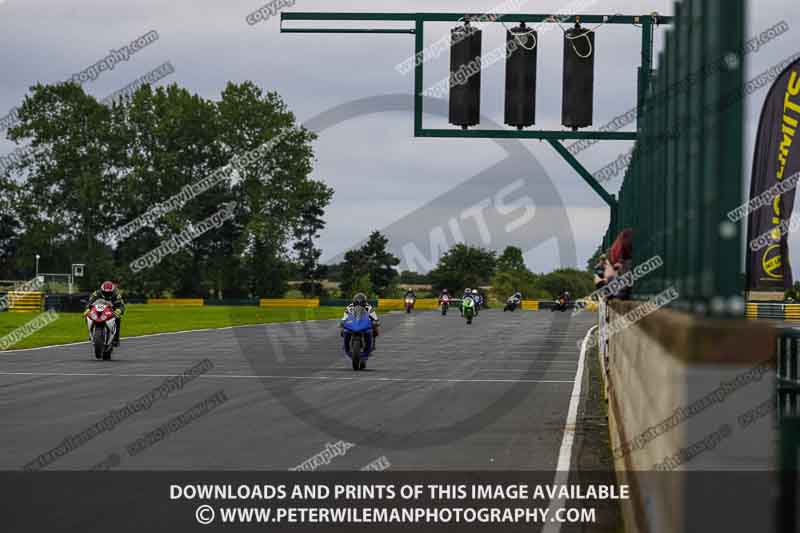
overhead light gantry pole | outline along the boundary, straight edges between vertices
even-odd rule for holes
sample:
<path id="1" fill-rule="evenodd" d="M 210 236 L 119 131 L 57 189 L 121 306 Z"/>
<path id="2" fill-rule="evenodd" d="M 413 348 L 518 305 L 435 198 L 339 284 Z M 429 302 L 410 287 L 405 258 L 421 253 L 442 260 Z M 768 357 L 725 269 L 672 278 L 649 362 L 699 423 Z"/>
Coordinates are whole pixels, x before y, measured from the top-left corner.
<path id="1" fill-rule="evenodd" d="M 425 129 L 423 122 L 423 98 L 424 94 L 423 75 L 424 60 L 416 60 L 414 67 L 414 136 L 433 138 L 533 139 L 546 140 L 556 151 L 601 198 L 608 204 L 611 211 L 611 228 L 615 228 L 617 217 L 617 199 L 609 193 L 563 144 L 563 140 L 636 141 L 639 135 L 639 124 L 652 75 L 653 53 L 653 36 L 655 25 L 672 24 L 672 18 L 653 13 L 646 15 L 594 15 L 500 14 L 486 20 L 486 14 L 441 13 L 311 12 L 282 12 L 280 32 L 288 33 L 345 34 L 405 34 L 414 36 L 414 58 L 420 58 L 424 52 L 424 26 L 426 22 L 451 22 L 455 23 L 473 20 L 490 23 L 495 22 L 561 24 L 602 24 L 629 25 L 641 28 L 641 63 L 638 74 L 637 107 L 637 131 L 565 130 L 477 129 Z M 404 28 L 292 28 L 283 26 L 288 21 L 410 22 L 414 27 Z"/>

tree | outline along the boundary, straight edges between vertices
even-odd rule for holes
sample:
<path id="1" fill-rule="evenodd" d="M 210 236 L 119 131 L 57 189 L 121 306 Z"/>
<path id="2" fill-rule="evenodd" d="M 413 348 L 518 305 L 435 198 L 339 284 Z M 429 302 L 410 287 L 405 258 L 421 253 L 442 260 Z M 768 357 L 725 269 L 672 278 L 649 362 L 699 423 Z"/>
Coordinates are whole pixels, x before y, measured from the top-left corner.
<path id="1" fill-rule="evenodd" d="M 504 300 L 518 291 L 522 293 L 524 298 L 530 298 L 547 297 L 547 293 L 545 293 L 537 287 L 537 276 L 528 270 L 525 264 L 521 249 L 513 246 L 508 246 L 497 262 L 497 272 L 492 279 L 492 285 L 495 294 L 498 299 Z"/>
<path id="2" fill-rule="evenodd" d="M 362 293 L 369 297 L 373 296 L 372 287 L 372 283 L 369 274 L 365 273 L 355 279 L 350 292 L 350 297 L 351 297 L 358 293 Z"/>
<path id="3" fill-rule="evenodd" d="M 310 236 L 306 236 L 294 243 L 293 247 L 297 255 L 297 273 L 302 281 L 299 288 L 305 297 L 312 297 L 316 295 L 320 295 L 322 291 L 321 281 L 327 273 L 327 267 L 319 263 L 322 251 L 314 246 L 314 241 Z"/>
<path id="4" fill-rule="evenodd" d="M 17 195 L 17 189 L 14 183 L 0 177 L 0 279 L 15 279 L 18 266 L 15 259 L 18 254 L 19 238 L 21 231 L 21 223 L 13 210 L 14 199 Z"/>
<path id="5" fill-rule="evenodd" d="M 326 226 L 323 218 L 325 205 L 329 203 L 334 190 L 319 182 L 308 182 L 300 193 L 302 197 L 301 203 L 302 207 L 299 221 L 294 233 L 295 242 L 293 247 L 297 255 L 299 270 L 299 274 L 303 281 L 299 288 L 306 297 L 321 294 L 322 290 L 321 281 L 327 273 L 327 267 L 319 263 L 322 251 L 314 246 L 314 240 L 319 237 L 319 232 Z"/>
<path id="6" fill-rule="evenodd" d="M 431 283 L 428 275 L 406 270 L 401 272 L 398 279 L 400 283 L 405 284 L 422 285 Z"/>
<path id="7" fill-rule="evenodd" d="M 313 165 L 313 153 L 311 142 L 316 138 L 315 134 L 296 124 L 295 117 L 276 93 L 263 91 L 250 81 L 239 84 L 229 83 L 216 106 L 219 116 L 221 145 L 226 147 L 227 158 L 250 152 L 268 143 L 273 144 L 269 151 L 247 165 L 230 189 L 243 207 L 242 231 L 238 241 L 254 290 L 269 290 L 271 295 L 280 296 L 286 291 L 289 270 L 288 243 L 299 232 L 303 217 L 308 215 L 307 206 L 324 207 L 331 197 L 308 200 L 310 195 L 330 190 L 309 178 Z"/>
<path id="8" fill-rule="evenodd" d="M 116 141 L 111 120 L 112 112 L 71 82 L 47 86 L 38 84 L 32 88 L 32 95 L 26 97 L 19 111 L 20 122 L 8 130 L 7 137 L 17 143 L 30 142 L 31 150 L 10 171 L 20 179 L 20 214 L 25 233 L 21 239 L 19 251 L 27 257 L 39 253 L 47 260 L 42 268 L 51 268 L 76 262 L 87 263 L 86 275 L 82 280 L 85 284 L 96 285 L 114 269 L 111 255 L 95 237 L 108 225 L 118 222 L 115 208 L 119 200 L 114 182 L 118 172 L 116 165 L 123 157 L 123 145 Z"/>
<path id="9" fill-rule="evenodd" d="M 361 249 L 367 260 L 369 273 L 374 293 L 381 297 L 385 297 L 386 295 L 394 285 L 399 274 L 395 267 L 400 263 L 399 259 L 388 251 L 388 238 L 383 235 L 378 231 L 374 231 L 369 237 L 366 243 Z"/>
<path id="10" fill-rule="evenodd" d="M 497 261 L 497 270 L 500 272 L 508 272 L 527 271 L 522 252 L 520 248 L 512 246 L 507 246 L 502 254 Z"/>
<path id="11" fill-rule="evenodd" d="M 347 298 L 351 297 L 359 291 L 364 292 L 364 279 L 369 280 L 369 266 L 368 259 L 362 248 L 345 252 L 344 260 L 341 265 L 340 276 L 340 290 L 343 297 Z M 372 291 L 372 284 L 370 280 L 366 294 L 369 296 Z"/>
<path id="12" fill-rule="evenodd" d="M 550 296 L 554 298 L 564 290 L 569 291 L 572 296 L 576 298 L 584 297 L 590 294 L 594 291 L 593 275 L 587 271 L 568 268 L 564 269 L 558 269 L 548 274 L 543 275 L 539 277 L 536 284 L 538 288 L 546 291 Z"/>
<path id="13" fill-rule="evenodd" d="M 73 83 L 34 86 L 19 110 L 20 124 L 8 130 L 10 140 L 30 143 L 30 153 L 10 170 L 19 185 L 17 227 L 22 228 L 13 265 L 5 267 L 17 271 L 28 269 L 27 258 L 39 253 L 49 262 L 42 267 L 62 272 L 72 263 L 87 263 L 85 284 L 93 286 L 106 277 L 122 282 L 128 294 L 152 296 L 164 294 L 201 296 L 244 295 L 279 296 L 287 291 L 292 240 L 302 243 L 295 250 L 313 282 L 319 275 L 319 250 L 312 246 L 333 191 L 311 177 L 314 133 L 302 128 L 277 93 L 266 93 L 251 82 L 228 84 L 218 101 L 207 100 L 175 85 L 153 89 L 145 85 L 132 96 L 107 108 Z M 228 172 L 213 187 L 186 199 L 133 234 L 112 245 L 97 237 L 104 231 L 119 228 L 219 170 L 230 169 L 229 162 L 268 144 L 272 148 L 251 156 L 238 172 Z M 158 266 L 134 273 L 129 264 L 194 224 L 211 216 L 231 201 L 236 204 L 235 217 L 192 241 L 178 251 L 161 258 Z M 9 219 L 0 224 L 11 229 Z"/>
<path id="14" fill-rule="evenodd" d="M 446 288 L 451 291 L 460 291 L 467 287 L 477 287 L 488 282 L 494 273 L 496 265 L 496 252 L 461 244 L 457 244 L 441 257 L 436 268 L 429 273 L 434 289 L 441 290 Z"/>
<path id="15" fill-rule="evenodd" d="M 363 246 L 355 250 L 351 250 L 346 253 L 340 271 L 340 287 L 342 294 L 346 297 L 352 296 L 355 292 L 359 292 L 355 288 L 365 274 L 369 277 L 369 291 L 364 291 L 362 286 L 360 292 L 365 292 L 369 295 L 384 297 L 390 292 L 398 276 L 397 271 L 394 267 L 401 261 L 388 251 L 388 239 L 379 232 L 374 231 Z"/>
<path id="16" fill-rule="evenodd" d="M 326 265 L 326 279 L 332 281 L 337 282 L 341 282 L 341 274 L 344 267 L 344 263 L 338 263 L 336 264 Z"/>

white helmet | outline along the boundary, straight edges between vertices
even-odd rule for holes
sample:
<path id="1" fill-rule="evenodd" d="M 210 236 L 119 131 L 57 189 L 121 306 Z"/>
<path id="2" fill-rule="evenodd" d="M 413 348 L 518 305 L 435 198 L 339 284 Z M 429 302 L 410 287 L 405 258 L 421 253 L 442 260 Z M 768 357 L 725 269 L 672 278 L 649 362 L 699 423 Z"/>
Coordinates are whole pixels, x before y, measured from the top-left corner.
<path id="1" fill-rule="evenodd" d="M 478 290 L 476 289 L 472 289 L 472 294 L 478 295 L 476 294 L 478 294 Z"/>

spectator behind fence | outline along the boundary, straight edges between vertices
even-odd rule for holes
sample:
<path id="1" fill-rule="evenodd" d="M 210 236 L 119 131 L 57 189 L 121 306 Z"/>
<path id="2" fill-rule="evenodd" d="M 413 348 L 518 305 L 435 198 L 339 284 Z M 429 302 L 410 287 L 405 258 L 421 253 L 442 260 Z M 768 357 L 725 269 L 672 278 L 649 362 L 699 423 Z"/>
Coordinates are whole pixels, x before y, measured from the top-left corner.
<path id="1" fill-rule="evenodd" d="M 614 278 L 621 276 L 632 270 L 633 252 L 633 230 L 629 228 L 625 228 L 618 236 L 609 250 L 607 264 L 604 277 L 607 284 L 610 284 Z M 630 299 L 631 286 L 626 286 L 612 297 L 616 297 L 623 300 Z"/>
<path id="2" fill-rule="evenodd" d="M 605 272 L 607 263 L 607 258 L 605 254 L 601 254 L 598 259 L 598 260 L 593 269 L 594 275 L 594 279 L 595 289 L 599 289 L 606 284 L 605 276 Z"/>

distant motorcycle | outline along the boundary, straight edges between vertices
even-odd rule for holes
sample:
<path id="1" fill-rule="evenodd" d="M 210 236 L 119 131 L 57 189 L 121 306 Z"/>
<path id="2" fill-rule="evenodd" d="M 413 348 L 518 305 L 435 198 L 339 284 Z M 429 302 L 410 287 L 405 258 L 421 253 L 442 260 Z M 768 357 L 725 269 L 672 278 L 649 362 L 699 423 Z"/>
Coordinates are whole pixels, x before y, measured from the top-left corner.
<path id="1" fill-rule="evenodd" d="M 406 313 L 411 313 L 414 307 L 415 303 L 415 298 L 408 295 L 405 299 L 405 307 Z"/>
<path id="2" fill-rule="evenodd" d="M 450 300 L 449 296 L 445 295 L 444 295 L 440 298 L 440 302 L 441 312 L 442 316 L 445 316 L 447 313 L 450 301 Z"/>
<path id="3" fill-rule="evenodd" d="M 551 312 L 559 311 L 563 312 L 570 308 L 570 301 L 560 296 L 556 301 L 554 307 L 551 308 Z"/>
<path id="4" fill-rule="evenodd" d="M 508 298 L 504 308 L 504 312 L 511 311 L 509 312 L 514 312 L 516 309 L 521 307 L 521 299 L 513 297 Z"/>
<path id="5" fill-rule="evenodd" d="M 462 311 L 468 325 L 472 324 L 473 319 L 477 314 L 476 305 L 474 301 L 471 297 L 467 297 L 462 300 Z"/>
<path id="6" fill-rule="evenodd" d="M 366 369 L 366 362 L 374 347 L 373 324 L 365 307 L 357 306 L 348 315 L 342 323 L 345 340 L 345 352 L 352 362 L 352 367 L 354 371 Z"/>
<path id="7" fill-rule="evenodd" d="M 105 300 L 99 299 L 94 302 L 89 309 L 86 318 L 90 341 L 92 343 L 95 356 L 97 359 L 110 360 L 113 350 L 113 342 L 118 325 L 113 306 L 111 303 Z"/>

